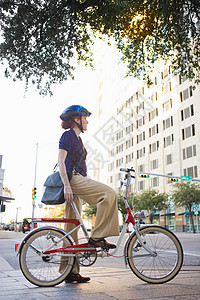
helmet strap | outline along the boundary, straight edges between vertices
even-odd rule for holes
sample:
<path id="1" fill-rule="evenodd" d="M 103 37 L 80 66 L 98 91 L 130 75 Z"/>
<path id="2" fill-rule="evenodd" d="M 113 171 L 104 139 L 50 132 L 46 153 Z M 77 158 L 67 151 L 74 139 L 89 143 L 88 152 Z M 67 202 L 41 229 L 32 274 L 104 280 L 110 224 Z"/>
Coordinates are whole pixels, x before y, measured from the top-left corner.
<path id="1" fill-rule="evenodd" d="M 81 124 L 78 123 L 72 119 L 71 120 L 78 126 L 82 133 L 84 133 L 82 125 L 82 119 L 80 115 L 80 118 Z"/>

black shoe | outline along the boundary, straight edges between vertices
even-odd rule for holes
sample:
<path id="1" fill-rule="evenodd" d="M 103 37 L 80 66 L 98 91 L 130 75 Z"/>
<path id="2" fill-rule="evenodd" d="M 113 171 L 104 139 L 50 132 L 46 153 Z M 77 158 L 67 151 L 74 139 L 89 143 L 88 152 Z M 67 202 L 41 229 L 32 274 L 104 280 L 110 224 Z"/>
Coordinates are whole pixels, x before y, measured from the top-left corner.
<path id="1" fill-rule="evenodd" d="M 116 247 L 116 245 L 115 244 L 111 244 L 109 243 L 104 239 L 95 240 L 92 238 L 90 238 L 88 242 L 88 247 L 96 248 L 100 247 L 100 248 L 108 250 L 111 249 L 115 249 Z"/>
<path id="2" fill-rule="evenodd" d="M 90 279 L 89 277 L 83 277 L 79 274 L 76 274 L 72 273 L 66 277 L 65 282 L 67 283 L 71 283 L 75 282 L 80 283 L 85 283 L 91 280 Z"/>

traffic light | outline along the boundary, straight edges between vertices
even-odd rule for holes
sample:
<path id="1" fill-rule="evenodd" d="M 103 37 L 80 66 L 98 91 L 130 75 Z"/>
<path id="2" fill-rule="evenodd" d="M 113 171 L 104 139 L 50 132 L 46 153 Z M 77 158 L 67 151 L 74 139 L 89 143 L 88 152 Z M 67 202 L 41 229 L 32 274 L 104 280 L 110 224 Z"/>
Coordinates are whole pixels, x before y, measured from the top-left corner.
<path id="1" fill-rule="evenodd" d="M 178 182 L 178 179 L 176 178 L 170 178 L 169 177 L 168 182 Z"/>
<path id="2" fill-rule="evenodd" d="M 35 186 L 33 189 L 32 187 L 32 199 L 35 200 L 36 199 L 36 195 L 37 189 Z"/>
<path id="3" fill-rule="evenodd" d="M 149 175 L 141 174 L 139 174 L 139 177 L 142 178 L 149 178 Z"/>

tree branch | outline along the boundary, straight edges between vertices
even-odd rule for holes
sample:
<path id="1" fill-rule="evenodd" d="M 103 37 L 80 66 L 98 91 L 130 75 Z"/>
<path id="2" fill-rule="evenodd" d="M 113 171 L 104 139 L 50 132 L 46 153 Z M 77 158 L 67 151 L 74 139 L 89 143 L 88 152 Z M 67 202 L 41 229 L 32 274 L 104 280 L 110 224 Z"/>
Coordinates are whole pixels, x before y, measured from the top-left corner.
<path id="1" fill-rule="evenodd" d="M 90 7 L 98 6 L 100 1 L 98 0 L 90 0 L 80 3 L 79 1 L 75 0 L 65 0 L 67 1 L 63 1 L 62 5 L 59 7 L 62 9 L 68 6 L 73 6 L 73 5 L 78 9 L 76 10 L 82 11 L 87 8 Z"/>

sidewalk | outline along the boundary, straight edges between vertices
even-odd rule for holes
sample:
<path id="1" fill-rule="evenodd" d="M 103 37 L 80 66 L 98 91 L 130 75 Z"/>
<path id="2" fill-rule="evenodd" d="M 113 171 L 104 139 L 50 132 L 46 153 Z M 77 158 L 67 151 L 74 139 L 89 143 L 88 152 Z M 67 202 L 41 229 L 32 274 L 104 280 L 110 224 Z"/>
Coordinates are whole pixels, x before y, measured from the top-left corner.
<path id="1" fill-rule="evenodd" d="M 89 268 L 82 268 L 81 274 L 84 276 L 91 276 L 91 282 L 83 284 L 71 284 L 61 283 L 59 286 L 47 288 L 40 288 L 33 285 L 24 278 L 20 270 L 14 270 L 2 256 L 0 256 L 0 267 L 1 271 L 0 276 L 0 300 L 47 299 L 55 299 L 84 300 L 89 299 L 102 300 L 109 299 L 126 300 L 139 299 L 158 300 L 179 299 L 189 300 L 200 299 L 200 287 L 199 283 L 200 273 L 200 266 L 184 266 L 178 275 L 173 280 L 168 283 L 160 285 L 151 285 L 144 282 L 139 279 L 131 272 L 129 268 L 109 268 L 101 267 L 100 263 Z"/>
<path id="2" fill-rule="evenodd" d="M 146 299 L 151 300 L 167 300 L 171 299 L 184 300 L 200 300 L 200 246 L 200 234 L 194 235 L 183 233 L 177 234 L 185 248 L 185 255 L 184 260 L 185 264 L 177 276 L 171 282 L 160 285 L 154 285 L 145 283 L 135 276 L 130 269 L 124 266 L 123 258 L 109 258 L 103 259 L 99 258 L 93 266 L 89 267 L 81 267 L 81 275 L 91 277 L 91 281 L 84 284 L 70 284 L 62 283 L 58 286 L 47 288 L 40 288 L 27 281 L 19 269 L 18 261 L 14 249 L 14 244 L 20 241 L 24 235 L 20 233 L 9 232 L 0 232 L 0 247 L 6 251 L 10 251 L 8 245 L 12 251 L 8 261 L 0 255 L 0 300 L 4 300 L 55 299 L 84 300 L 88 299 L 103 300 L 142 300 Z"/>

